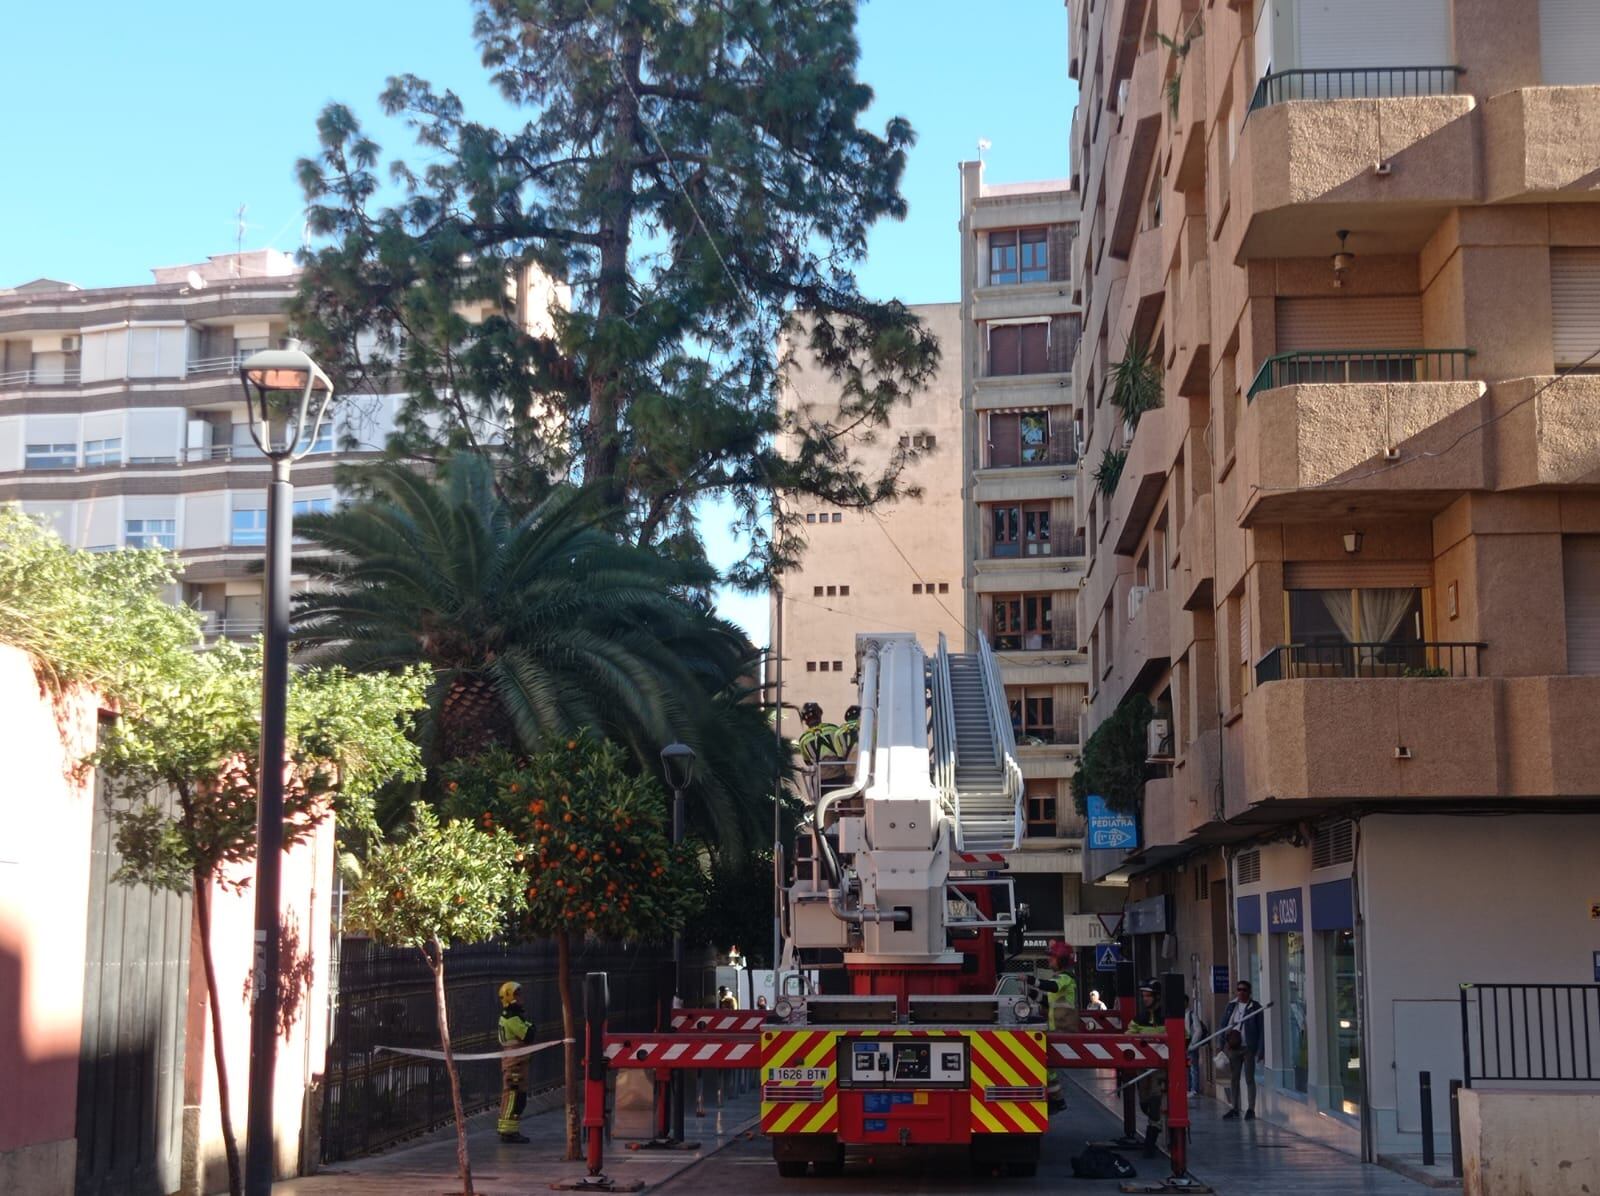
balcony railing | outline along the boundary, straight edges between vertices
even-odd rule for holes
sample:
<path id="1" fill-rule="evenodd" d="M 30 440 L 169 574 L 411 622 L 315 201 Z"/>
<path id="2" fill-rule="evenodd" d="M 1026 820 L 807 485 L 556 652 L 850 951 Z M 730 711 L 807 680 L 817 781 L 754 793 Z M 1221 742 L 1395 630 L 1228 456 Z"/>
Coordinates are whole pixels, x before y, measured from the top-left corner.
<path id="1" fill-rule="evenodd" d="M 221 639 L 247 639 L 262 634 L 263 622 L 261 618 L 224 617 L 220 618 L 212 617 L 212 612 L 202 612 L 204 637 L 207 643 L 213 643 Z"/>
<path id="2" fill-rule="evenodd" d="M 81 369 L 71 368 L 48 370 L 29 369 L 0 372 L 0 389 L 18 389 L 36 386 L 62 386 L 79 384 L 81 376 Z"/>
<path id="3" fill-rule="evenodd" d="M 1269 356 L 1262 364 L 1249 389 L 1248 398 L 1253 399 L 1258 392 L 1288 385 L 1327 383 L 1337 384 L 1459 381 L 1467 380 L 1474 350 L 1462 348 L 1446 349 L 1364 349 L 1296 351 Z"/>
<path id="4" fill-rule="evenodd" d="M 186 373 L 190 377 L 228 373 L 234 373 L 240 368 L 247 357 L 257 350 L 253 350 L 249 353 L 236 353 L 223 356 L 193 359 L 188 363 Z"/>
<path id="5" fill-rule="evenodd" d="M 1025 539 L 1020 542 L 1010 542 L 996 543 L 991 540 L 988 545 L 988 558 L 993 559 L 1040 559 L 1066 557 L 1082 557 L 1086 555 L 1085 537 L 1082 533 L 1061 531 L 1053 534 L 1047 539 Z"/>
<path id="6" fill-rule="evenodd" d="M 987 642 L 995 652 L 1039 651 L 1069 652 L 1078 650 L 1078 646 L 1075 624 L 1069 621 L 1061 625 L 1038 631 L 997 632 L 990 630 L 987 634 Z"/>
<path id="7" fill-rule="evenodd" d="M 1461 677 L 1478 677 L 1478 652 L 1487 645 L 1474 642 L 1331 642 L 1277 645 L 1268 651 L 1255 665 L 1257 685 L 1285 679 L 1317 679 L 1334 678 L 1357 679 Z"/>
<path id="8" fill-rule="evenodd" d="M 1043 746 L 1077 746 L 1079 742 L 1079 728 L 1076 722 L 1062 722 L 1052 726 L 1021 727 L 1013 723 L 1014 735 L 1019 748 Z"/>
<path id="9" fill-rule="evenodd" d="M 989 461 L 984 467 L 991 469 L 1022 468 L 1077 464 L 1079 456 L 1075 446 L 1070 439 L 1063 438 L 1059 441 L 1053 441 L 1036 451 L 1030 456 L 1026 454 L 1015 463 L 1003 465 L 993 463 L 993 445 L 990 446 Z"/>
<path id="10" fill-rule="evenodd" d="M 1267 74 L 1258 83 L 1250 105 L 1250 111 L 1286 101 L 1445 95 L 1455 94 L 1459 77 L 1464 72 L 1460 66 L 1415 66 L 1297 69 Z"/>

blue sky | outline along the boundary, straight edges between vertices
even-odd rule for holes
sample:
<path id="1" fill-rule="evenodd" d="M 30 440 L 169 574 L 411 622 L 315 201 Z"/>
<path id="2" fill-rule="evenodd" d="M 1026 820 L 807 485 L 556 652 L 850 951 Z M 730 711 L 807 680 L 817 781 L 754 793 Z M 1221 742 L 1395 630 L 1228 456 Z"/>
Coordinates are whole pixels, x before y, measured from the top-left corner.
<path id="1" fill-rule="evenodd" d="M 298 248 L 303 218 L 293 163 L 315 149 L 315 117 L 326 102 L 337 99 L 354 108 L 386 150 L 404 155 L 410 141 L 404 128 L 383 123 L 375 100 L 388 75 L 408 71 L 455 90 L 483 120 L 510 113 L 488 85 L 470 36 L 471 7 L 465 0 L 282 0 L 267 8 L 178 0 L 147 6 L 116 0 L 93 0 L 74 6 L 69 29 L 57 4 L 15 5 L 6 22 L 10 54 L 0 78 L 0 110 L 13 114 L 7 130 L 8 185 L 0 188 L 0 287 L 47 275 L 92 287 L 149 281 L 149 267 L 191 261 L 235 247 L 237 207 L 246 204 L 245 247 Z M 872 121 L 904 114 L 918 131 L 904 186 L 911 210 L 906 221 L 877 229 L 861 279 L 869 293 L 916 303 L 957 299 L 957 161 L 974 156 L 980 136 L 992 142 L 986 157 L 991 182 L 1065 177 L 1074 86 L 1066 77 L 1066 12 L 1061 0 L 866 0 L 860 17 L 861 75 L 878 93 Z M 765 644 L 767 610 L 762 596 L 724 595 L 722 609 Z M 736 551 L 715 511 L 707 513 L 707 536 L 724 555 Z"/>

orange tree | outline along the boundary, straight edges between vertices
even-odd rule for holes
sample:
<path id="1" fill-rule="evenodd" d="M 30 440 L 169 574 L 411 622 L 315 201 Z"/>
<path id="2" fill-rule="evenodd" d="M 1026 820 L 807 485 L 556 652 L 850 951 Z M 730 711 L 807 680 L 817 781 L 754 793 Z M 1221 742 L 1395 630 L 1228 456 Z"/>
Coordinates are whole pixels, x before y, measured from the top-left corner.
<path id="1" fill-rule="evenodd" d="M 619 746 L 585 732 L 547 740 L 528 756 L 499 750 L 447 765 L 443 771 L 449 811 L 456 818 L 472 818 L 483 830 L 505 830 L 521 845 L 517 863 L 524 869 L 526 909 L 520 923 L 524 935 L 556 940 L 563 1037 L 574 1040 L 564 1049 L 568 1158 L 578 1158 L 578 1047 L 570 968 L 572 940 L 587 936 L 622 941 L 659 940 L 674 933 L 697 908 L 704 888 L 699 880 L 698 847 L 670 844 L 668 802 L 657 780 L 630 772 L 628 756 Z"/>

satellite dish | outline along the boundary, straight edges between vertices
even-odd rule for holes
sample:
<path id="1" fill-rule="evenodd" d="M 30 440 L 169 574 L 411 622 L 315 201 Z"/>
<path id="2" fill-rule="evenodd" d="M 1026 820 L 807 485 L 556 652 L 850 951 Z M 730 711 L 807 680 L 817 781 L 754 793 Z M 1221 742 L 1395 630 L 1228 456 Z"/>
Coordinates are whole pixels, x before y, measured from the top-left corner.
<path id="1" fill-rule="evenodd" d="M 206 288 L 207 284 L 205 280 L 198 271 L 190 269 L 186 276 L 186 282 L 189 288 L 193 290 L 202 290 Z"/>

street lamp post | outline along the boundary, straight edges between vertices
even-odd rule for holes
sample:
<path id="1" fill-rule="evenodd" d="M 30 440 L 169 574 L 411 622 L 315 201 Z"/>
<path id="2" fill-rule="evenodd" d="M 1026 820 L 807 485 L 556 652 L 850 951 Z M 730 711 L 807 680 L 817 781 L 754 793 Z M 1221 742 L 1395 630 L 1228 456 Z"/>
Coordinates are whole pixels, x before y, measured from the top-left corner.
<path id="1" fill-rule="evenodd" d="M 273 1098 L 279 1007 L 279 920 L 288 671 L 288 624 L 292 526 L 291 464 L 309 453 L 333 393 L 332 383 L 293 339 L 283 349 L 260 351 L 246 359 L 240 370 L 252 440 L 272 464 L 267 510 L 262 697 L 256 857 L 253 975 L 245 1173 L 245 1196 L 269 1196 L 275 1173 Z"/>
<path id="2" fill-rule="evenodd" d="M 682 843 L 685 830 L 685 812 L 684 791 L 692 781 L 696 756 L 692 748 L 680 742 L 674 742 L 663 748 L 660 755 L 667 781 L 673 792 L 672 841 L 675 846 Z M 684 1141 L 684 1098 L 682 1069 L 673 1069 L 671 1084 L 671 1136 L 678 1142 Z M 675 1001 L 682 1005 L 683 940 L 680 928 L 673 933 L 673 992 Z"/>

